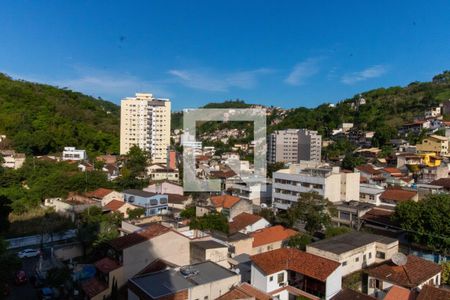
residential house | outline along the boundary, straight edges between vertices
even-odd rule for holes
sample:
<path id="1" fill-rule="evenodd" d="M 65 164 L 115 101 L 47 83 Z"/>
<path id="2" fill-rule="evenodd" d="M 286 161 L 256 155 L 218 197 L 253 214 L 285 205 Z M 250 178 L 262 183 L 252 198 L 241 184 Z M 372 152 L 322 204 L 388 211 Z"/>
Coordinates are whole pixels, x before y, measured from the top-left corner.
<path id="1" fill-rule="evenodd" d="M 374 184 L 360 184 L 360 194 L 359 201 L 362 202 L 369 203 L 378 206 L 381 204 L 380 198 L 381 194 L 386 190 L 384 188 Z"/>
<path id="2" fill-rule="evenodd" d="M 231 221 L 236 216 L 243 212 L 252 213 L 253 209 L 252 205 L 249 201 L 241 199 L 237 197 L 229 195 L 222 195 L 218 196 L 210 196 L 210 203 L 207 207 L 198 205 L 196 211 L 196 215 L 200 216 L 213 210 L 223 214 Z"/>
<path id="3" fill-rule="evenodd" d="M 383 205 L 391 206 L 395 206 L 400 202 L 411 200 L 417 202 L 418 200 L 418 195 L 417 191 L 412 190 L 408 190 L 400 188 L 392 187 L 394 188 L 389 188 L 384 191 L 380 196 L 380 203 Z"/>
<path id="4" fill-rule="evenodd" d="M 202 240 L 198 241 L 191 241 L 190 246 L 190 263 L 194 264 L 206 261 L 211 261 L 216 263 L 224 267 L 229 268 L 230 265 L 227 260 L 228 258 L 228 247 L 225 243 L 221 243 L 217 241 L 213 240 Z"/>
<path id="5" fill-rule="evenodd" d="M 335 205 L 337 212 L 336 216 L 332 216 L 332 222 L 338 226 L 345 226 L 356 229 L 358 230 L 361 226 L 361 217 L 365 215 L 373 206 L 372 204 L 355 201 L 351 201 L 347 202 L 344 202 L 336 204 Z"/>
<path id="6" fill-rule="evenodd" d="M 340 292 L 331 298 L 331 300 L 376 300 L 377 298 L 367 295 L 349 288 L 343 288 Z M 407 299 L 410 300 L 414 300 L 412 299 Z M 397 299 L 395 300 L 399 300 L 401 299 Z"/>
<path id="7" fill-rule="evenodd" d="M 124 197 L 124 201 L 133 204 L 133 205 L 145 208 L 145 216 L 151 216 L 163 214 L 168 214 L 168 196 L 164 194 L 156 194 L 147 192 L 140 190 L 134 189 L 131 189 L 123 191 Z"/>
<path id="8" fill-rule="evenodd" d="M 388 289 L 385 296 L 382 300 L 415 300 L 416 298 L 417 293 L 416 291 L 412 291 L 408 289 L 395 285 L 394 285 Z"/>
<path id="9" fill-rule="evenodd" d="M 356 167 L 355 168 L 354 172 L 359 172 L 361 178 L 365 178 L 370 182 L 371 182 L 377 177 L 381 176 L 382 172 L 381 173 L 380 169 L 376 169 L 373 165 L 369 164 L 364 164 L 366 165 L 360 165 Z"/>
<path id="10" fill-rule="evenodd" d="M 264 228 L 251 233 L 249 235 L 253 238 L 252 249 L 251 254 L 257 254 L 281 248 L 285 245 L 290 238 L 300 233 L 292 229 L 286 228 L 280 225 Z"/>
<path id="11" fill-rule="evenodd" d="M 450 299 L 450 290 L 446 288 L 438 288 L 434 286 L 430 285 L 424 285 L 420 291 L 418 296 L 417 296 L 416 300 L 446 300 Z"/>
<path id="12" fill-rule="evenodd" d="M 172 194 L 166 193 L 166 194 L 168 197 L 168 203 L 169 209 L 174 210 L 182 210 L 192 203 L 192 196 L 185 196 L 177 194 Z"/>
<path id="13" fill-rule="evenodd" d="M 343 277 L 354 272 L 359 271 L 369 266 L 389 260 L 394 254 L 398 253 L 399 245 L 398 240 L 383 236 L 363 232 L 355 231 L 319 241 L 306 246 L 306 252 L 335 261 L 341 264 L 342 268 L 341 273 Z"/>
<path id="14" fill-rule="evenodd" d="M 258 206 L 262 203 L 270 203 L 272 196 L 272 184 L 267 182 L 263 183 L 258 182 L 256 183 L 251 183 L 241 182 L 232 185 L 232 195 L 251 202 L 254 205 Z"/>
<path id="15" fill-rule="evenodd" d="M 245 233 L 249 233 L 268 227 L 272 225 L 269 222 L 261 216 L 244 212 L 233 218 L 233 219 L 229 224 L 229 232 L 231 233 L 240 232 Z"/>
<path id="16" fill-rule="evenodd" d="M 449 169 L 447 165 L 445 164 L 441 164 L 438 166 L 423 166 L 420 170 L 419 178 L 418 178 L 417 182 L 420 183 L 429 183 L 436 180 L 443 178 L 447 178 L 449 174 Z"/>
<path id="17" fill-rule="evenodd" d="M 378 232 L 385 232 L 389 235 L 396 234 L 400 234 L 401 232 L 400 228 L 400 224 L 398 224 L 391 219 L 394 213 L 394 207 L 384 206 L 379 207 L 375 207 L 368 211 L 365 215 L 361 217 L 362 226 L 367 228 L 371 230 L 375 230 Z"/>
<path id="18" fill-rule="evenodd" d="M 165 180 L 177 182 L 179 181 L 179 174 L 178 170 L 166 168 L 167 169 L 158 169 L 153 171 L 149 176 L 151 181 L 163 181 Z"/>
<path id="19" fill-rule="evenodd" d="M 450 178 L 440 178 L 442 179 L 438 179 L 431 182 L 430 184 L 436 186 L 442 187 L 442 189 L 446 192 L 450 192 Z"/>
<path id="20" fill-rule="evenodd" d="M 293 298 L 302 297 L 308 299 L 330 299 L 341 290 L 341 283 L 342 277 L 340 264 L 331 260 L 292 248 L 283 248 L 251 256 L 252 263 L 251 276 L 251 284 L 256 288 L 271 295 L 274 299 L 287 300 Z"/>
<path id="21" fill-rule="evenodd" d="M 212 231 L 211 234 L 212 238 L 224 243 L 228 245 L 229 251 L 229 256 L 233 258 L 240 255 L 252 253 L 253 246 L 253 242 L 254 238 L 250 235 L 239 232 L 227 234 L 216 231 Z"/>
<path id="22" fill-rule="evenodd" d="M 68 160 L 77 161 L 86 160 L 87 158 L 87 154 L 85 150 L 81 150 L 77 149 L 74 147 L 64 147 L 64 149 L 62 155 L 62 160 Z"/>
<path id="23" fill-rule="evenodd" d="M 108 254 L 108 258 L 116 262 L 114 270 L 105 269 L 101 278 L 95 278 L 96 284 L 93 279 L 92 285 L 103 285 L 107 288 L 94 295 L 91 291 L 90 299 L 99 300 L 109 296 L 111 292 L 111 284 L 114 280 L 119 288 L 124 286 L 127 280 L 139 273 L 143 268 L 157 259 L 162 259 L 176 265 L 188 265 L 190 261 L 190 239 L 174 230 L 159 224 L 154 223 L 145 228 L 127 235 L 117 238 L 108 242 L 109 247 Z M 89 294 L 89 290 L 83 289 L 86 292 Z"/>
<path id="24" fill-rule="evenodd" d="M 216 299 L 228 292 L 234 286 L 240 283 L 240 275 L 215 263 L 210 261 L 203 262 L 178 268 L 172 268 L 156 272 L 148 273 L 131 278 L 128 282 L 128 300 L 183 299 L 190 299 L 188 300 L 200 299 L 204 300 L 211 299 Z"/>
<path id="25" fill-rule="evenodd" d="M 447 136 L 445 137 L 437 135 L 431 135 L 424 139 L 423 139 L 421 144 L 417 144 L 416 146 L 418 151 L 424 153 L 428 153 L 430 152 L 435 153 L 438 155 L 444 156 L 448 154 L 448 145 L 449 145 Z"/>
<path id="26" fill-rule="evenodd" d="M 23 165 L 26 159 L 26 157 L 24 153 L 17 153 L 13 150 L 0 150 L 0 157 L 2 157 L 3 161 L 2 165 L 4 168 L 17 169 L 21 168 Z"/>
<path id="27" fill-rule="evenodd" d="M 273 173 L 273 184 L 272 199 L 273 207 L 279 210 L 286 210 L 294 203 L 298 202 L 301 193 L 310 192 L 315 192 L 334 203 L 342 201 L 359 200 L 359 193 L 360 173 L 355 173 L 341 172 L 339 167 L 332 167 L 314 162 L 304 162 L 297 165 L 292 165 L 287 169 L 279 170 Z"/>
<path id="28" fill-rule="evenodd" d="M 110 295 L 110 293 L 116 283 L 123 283 L 122 265 L 117 261 L 109 257 L 105 257 L 94 263 L 96 271 L 95 277 L 89 279 L 81 282 L 81 287 L 87 299 L 94 300 L 101 300 Z"/>
<path id="29" fill-rule="evenodd" d="M 90 192 L 86 192 L 85 195 L 86 196 L 94 200 L 99 201 L 100 201 L 102 206 L 104 206 L 108 203 L 113 200 L 118 200 L 123 201 L 124 197 L 123 193 L 111 189 L 101 188 L 97 188 L 99 189 Z"/>
<path id="30" fill-rule="evenodd" d="M 159 182 L 150 184 L 149 186 L 143 189 L 144 191 L 157 194 L 171 194 L 184 195 L 184 191 L 183 186 L 174 182 L 166 181 L 162 181 L 164 182 Z"/>
<path id="31" fill-rule="evenodd" d="M 417 120 L 413 122 L 405 124 L 399 129 L 399 133 L 406 136 L 409 134 L 415 135 L 419 135 L 423 130 L 428 130 L 431 126 L 431 122 L 428 120 Z"/>
<path id="32" fill-rule="evenodd" d="M 367 269 L 368 279 L 367 283 L 368 289 L 368 294 L 376 296 L 378 298 L 384 296 L 386 292 L 391 286 L 396 285 L 412 290 L 420 289 L 427 284 L 437 286 L 441 285 L 441 273 L 442 269 L 440 265 L 412 255 L 409 255 L 401 259 L 395 261 L 390 260 L 369 268 Z"/>
<path id="33" fill-rule="evenodd" d="M 215 300 L 233 300 L 244 299 L 265 300 L 269 300 L 273 299 L 272 296 L 267 293 L 264 292 L 245 282 L 233 287 L 230 291 L 224 294 Z"/>
<path id="34" fill-rule="evenodd" d="M 77 215 L 87 209 L 93 206 L 101 207 L 101 203 L 84 196 L 73 193 L 69 193 L 66 199 L 60 198 L 48 198 L 44 200 L 44 206 L 54 208 L 55 212 L 68 217 L 73 221 L 74 221 Z"/>
<path id="35" fill-rule="evenodd" d="M 107 165 L 110 164 L 116 164 L 117 162 L 117 157 L 116 155 L 112 155 L 109 154 L 105 155 L 101 155 L 96 157 L 96 160 L 102 162 Z"/>
<path id="36" fill-rule="evenodd" d="M 121 213 L 126 220 L 129 216 L 128 217 L 128 212 L 129 210 L 133 210 L 139 207 L 123 201 L 124 200 L 112 200 L 107 203 L 103 208 L 104 211 L 117 212 Z"/>

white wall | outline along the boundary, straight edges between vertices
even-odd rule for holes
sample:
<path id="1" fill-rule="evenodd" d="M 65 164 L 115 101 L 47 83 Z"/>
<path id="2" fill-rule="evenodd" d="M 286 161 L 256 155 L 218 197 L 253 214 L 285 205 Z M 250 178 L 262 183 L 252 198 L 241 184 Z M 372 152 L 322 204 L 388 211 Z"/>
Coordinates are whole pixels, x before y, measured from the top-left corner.
<path id="1" fill-rule="evenodd" d="M 341 290 L 342 276 L 342 272 L 341 267 L 339 267 L 327 278 L 326 283 L 326 293 L 325 297 L 327 300 L 332 298 L 335 295 Z"/>

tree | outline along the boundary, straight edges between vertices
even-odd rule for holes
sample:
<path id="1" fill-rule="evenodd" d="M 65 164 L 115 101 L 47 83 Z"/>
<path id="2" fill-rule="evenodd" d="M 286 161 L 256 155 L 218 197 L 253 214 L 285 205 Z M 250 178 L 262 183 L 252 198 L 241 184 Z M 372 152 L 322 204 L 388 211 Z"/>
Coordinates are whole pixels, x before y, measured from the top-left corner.
<path id="1" fill-rule="evenodd" d="M 355 167 L 364 163 L 364 159 L 358 156 L 352 152 L 347 152 L 349 153 L 346 153 L 341 165 L 342 168 L 348 170 L 353 170 Z"/>
<path id="2" fill-rule="evenodd" d="M 143 208 L 138 208 L 132 209 L 128 208 L 127 210 L 128 218 L 132 220 L 140 218 L 141 216 L 145 214 L 145 209 Z"/>
<path id="3" fill-rule="evenodd" d="M 190 223 L 190 225 L 189 223 L 191 229 L 209 230 L 215 230 L 227 233 L 229 232 L 228 221 L 226 217 L 223 214 L 215 212 L 210 212 L 212 213 L 205 214 L 204 216 L 196 218 L 191 218 Z"/>
<path id="4" fill-rule="evenodd" d="M 267 208 L 262 208 L 257 214 L 267 220 L 269 223 L 274 224 L 276 221 L 276 217 L 274 212 L 273 209 Z"/>
<path id="5" fill-rule="evenodd" d="M 196 214 L 196 210 L 195 206 L 186 207 L 186 208 L 180 212 L 180 217 L 187 219 L 195 218 Z"/>
<path id="6" fill-rule="evenodd" d="M 298 234 L 296 235 L 291 237 L 288 241 L 287 245 L 291 248 L 296 248 L 300 250 L 305 251 L 306 250 L 306 246 L 312 242 L 312 238 L 310 235 L 306 234 Z"/>
<path id="7" fill-rule="evenodd" d="M 290 207 L 285 213 L 281 215 L 281 219 L 284 224 L 289 227 L 293 227 L 298 220 L 305 224 L 305 229 L 311 236 L 317 231 L 321 230 L 328 226 L 331 222 L 331 215 L 333 207 L 331 203 L 315 192 L 310 192 L 308 193 L 301 193 L 301 194 L 297 202 Z"/>
<path id="8" fill-rule="evenodd" d="M 437 194 L 435 195 L 430 195 L 421 201 L 417 202 L 411 201 L 402 202 L 396 206 L 395 212 L 393 218 L 403 229 L 407 231 L 410 241 L 427 246 L 433 250 L 440 252 L 446 256 L 450 251 L 450 195 L 446 194 Z"/>
<path id="9" fill-rule="evenodd" d="M 150 154 L 144 151 L 140 148 L 138 146 L 134 145 L 135 146 L 132 146 L 127 154 L 125 164 L 125 168 L 129 170 L 130 172 L 130 176 L 136 177 L 138 176 L 142 176 L 145 174 L 147 165 L 150 160 Z"/>
<path id="10" fill-rule="evenodd" d="M 450 285 L 450 261 L 446 261 L 441 264 L 442 266 L 442 284 L 449 285 Z"/>
<path id="11" fill-rule="evenodd" d="M 329 238 L 343 234 L 350 232 L 351 232 L 351 229 L 348 227 L 335 227 L 329 226 L 331 227 L 327 227 L 325 233 L 325 238 Z"/>
<path id="12" fill-rule="evenodd" d="M 268 164 L 267 167 L 267 176 L 270 178 L 272 178 L 272 174 L 277 171 L 281 169 L 285 166 L 283 162 L 274 162 L 276 163 Z"/>

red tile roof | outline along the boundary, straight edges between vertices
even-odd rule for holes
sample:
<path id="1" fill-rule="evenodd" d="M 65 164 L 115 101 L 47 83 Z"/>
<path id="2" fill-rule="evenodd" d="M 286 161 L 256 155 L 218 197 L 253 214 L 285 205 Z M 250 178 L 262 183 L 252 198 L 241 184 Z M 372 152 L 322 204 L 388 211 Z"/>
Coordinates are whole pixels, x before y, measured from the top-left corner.
<path id="1" fill-rule="evenodd" d="M 440 178 L 440 179 L 432 181 L 430 184 L 433 185 L 440 186 L 445 188 L 450 189 L 450 178 Z"/>
<path id="2" fill-rule="evenodd" d="M 113 200 L 109 202 L 104 206 L 105 209 L 113 211 L 116 211 L 126 203 L 123 201 L 117 200 Z"/>
<path id="3" fill-rule="evenodd" d="M 101 272 L 105 274 L 107 274 L 112 271 L 120 267 L 121 267 L 120 263 L 115 260 L 108 257 L 105 257 L 94 263 L 95 267 Z"/>
<path id="4" fill-rule="evenodd" d="M 252 261 L 264 274 L 268 275 L 279 272 L 284 270 L 288 270 L 296 272 L 318 280 L 324 283 L 328 277 L 340 266 L 340 263 L 292 248 L 281 248 L 276 250 L 271 251 L 251 256 Z"/>
<path id="5" fill-rule="evenodd" d="M 90 298 L 92 298 L 100 293 L 104 291 L 108 288 L 106 284 L 95 277 L 92 278 L 87 280 L 81 283 L 81 287 L 86 295 Z"/>
<path id="6" fill-rule="evenodd" d="M 388 167 L 381 169 L 385 172 L 392 174 L 400 174 L 402 173 L 400 169 L 392 167 Z"/>
<path id="7" fill-rule="evenodd" d="M 171 229 L 162 225 L 157 223 L 153 223 L 147 227 L 142 230 L 120 237 L 110 241 L 109 242 L 110 245 L 117 250 L 122 250 L 135 245 L 146 241 L 171 231 Z"/>
<path id="8" fill-rule="evenodd" d="M 234 233 L 244 229 L 248 226 L 253 224 L 257 222 L 262 219 L 262 217 L 257 215 L 246 213 L 245 212 L 240 214 L 233 218 L 232 222 L 229 223 L 229 231 L 230 233 Z"/>
<path id="9" fill-rule="evenodd" d="M 392 261 L 387 261 L 377 266 L 372 267 L 368 269 L 368 274 L 373 277 L 398 285 L 409 288 L 414 288 L 423 283 L 432 277 L 441 272 L 441 266 L 413 255 L 408 255 L 406 264 L 402 266 L 395 265 Z"/>
<path id="10" fill-rule="evenodd" d="M 433 286 L 428 285 L 424 285 L 421 290 L 417 298 L 415 299 L 420 300 L 449 300 L 450 298 L 450 290 L 442 288 L 437 288 Z"/>
<path id="11" fill-rule="evenodd" d="M 216 207 L 230 208 L 240 201 L 240 198 L 238 197 L 233 196 L 229 195 L 222 195 L 220 196 L 212 196 L 211 199 L 212 204 Z"/>
<path id="12" fill-rule="evenodd" d="M 395 285 L 393 285 L 389 290 L 386 295 L 384 299 L 385 300 L 414 300 L 415 298 L 415 293 L 408 289 Z"/>
<path id="13" fill-rule="evenodd" d="M 97 190 L 85 193 L 86 196 L 94 198 L 101 199 L 112 192 L 113 192 L 113 190 L 104 188 L 98 188 Z"/>
<path id="14" fill-rule="evenodd" d="M 393 223 L 392 217 L 395 211 L 391 210 L 384 209 L 378 208 L 373 208 L 367 212 L 362 218 L 362 219 L 366 221 L 371 222 L 378 224 L 389 225 L 394 226 L 399 225 L 394 222 Z"/>
<path id="15" fill-rule="evenodd" d="M 268 228 L 261 229 L 250 234 L 251 237 L 253 237 L 253 247 L 255 247 L 289 239 L 289 238 L 298 234 L 296 230 L 286 228 L 280 225 L 276 225 Z"/>
<path id="16" fill-rule="evenodd" d="M 168 195 L 168 203 L 183 204 L 187 199 L 188 201 L 188 197 L 186 196 L 181 195 L 177 194 L 166 193 L 164 194 Z"/>
<path id="17" fill-rule="evenodd" d="M 331 298 L 331 300 L 376 300 L 377 298 L 370 296 L 354 290 L 347 288 L 343 288 L 340 292 Z"/>
<path id="18" fill-rule="evenodd" d="M 234 287 L 228 292 L 224 294 L 215 300 L 229 300 L 246 299 L 265 300 L 269 300 L 273 298 L 268 294 L 260 290 L 245 282 L 239 285 Z"/>
<path id="19" fill-rule="evenodd" d="M 381 171 L 376 169 L 371 165 L 365 164 L 367 165 L 364 165 L 356 166 L 356 169 L 362 172 L 373 175 L 377 175 L 381 173 Z"/>
<path id="20" fill-rule="evenodd" d="M 417 195 L 417 192 L 413 191 L 406 190 L 398 188 L 393 188 L 385 190 L 380 196 L 380 199 L 383 200 L 395 201 L 397 202 L 410 200 Z"/>

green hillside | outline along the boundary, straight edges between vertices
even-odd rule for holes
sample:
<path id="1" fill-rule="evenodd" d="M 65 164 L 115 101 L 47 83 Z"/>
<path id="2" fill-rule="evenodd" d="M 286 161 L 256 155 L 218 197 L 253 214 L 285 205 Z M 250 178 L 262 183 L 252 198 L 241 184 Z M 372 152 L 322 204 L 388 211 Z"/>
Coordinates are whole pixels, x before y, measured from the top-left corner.
<path id="1" fill-rule="evenodd" d="M 119 145 L 119 130 L 120 110 L 118 106 L 110 102 L 101 100 L 76 92 L 47 85 L 12 79 L 6 75 L 0 73 L 0 134 L 6 134 L 13 146 L 17 151 L 36 155 L 60 152 L 64 146 L 73 146 L 87 150 L 90 154 L 101 153 L 118 153 Z"/>

